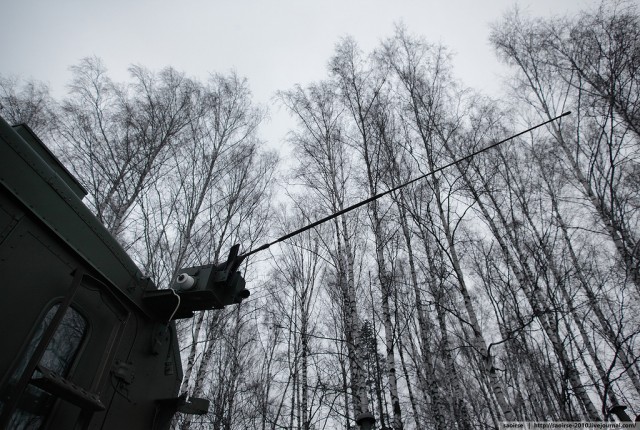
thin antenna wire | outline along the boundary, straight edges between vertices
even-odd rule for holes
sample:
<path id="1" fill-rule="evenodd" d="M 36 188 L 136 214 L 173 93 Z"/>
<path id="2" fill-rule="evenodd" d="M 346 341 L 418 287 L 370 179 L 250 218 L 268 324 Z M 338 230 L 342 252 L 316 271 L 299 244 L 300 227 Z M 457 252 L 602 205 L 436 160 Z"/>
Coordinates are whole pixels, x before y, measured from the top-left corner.
<path id="1" fill-rule="evenodd" d="M 570 114 L 572 112 L 568 111 L 558 116 L 548 120 L 500 141 L 492 144 L 438 168 L 434 170 L 388 190 L 370 197 L 362 201 L 316 221 L 306 226 L 285 235 L 271 242 L 265 244 L 255 249 L 238 256 L 238 259 L 242 260 L 247 257 L 260 251 L 268 249 L 270 246 L 288 239 L 334 218 L 358 208 L 417 181 L 433 175 L 445 169 L 475 156 L 481 153 L 536 129 Z"/>

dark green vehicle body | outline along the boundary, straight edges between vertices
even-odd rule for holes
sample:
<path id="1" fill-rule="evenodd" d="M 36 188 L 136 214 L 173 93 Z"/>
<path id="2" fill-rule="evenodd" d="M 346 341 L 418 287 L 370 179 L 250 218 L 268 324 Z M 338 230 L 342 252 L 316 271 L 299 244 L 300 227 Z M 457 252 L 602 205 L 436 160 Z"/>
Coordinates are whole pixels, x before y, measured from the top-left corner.
<path id="1" fill-rule="evenodd" d="M 176 397 L 183 376 L 174 324 L 170 322 L 171 298 L 166 298 L 162 310 L 142 298 L 159 293 L 152 282 L 143 276 L 129 256 L 82 202 L 85 191 L 26 126 L 12 127 L 0 118 L 0 323 L 2 340 L 0 351 L 0 428 L 105 429 L 166 429 L 175 411 L 185 405 L 185 401 Z"/>

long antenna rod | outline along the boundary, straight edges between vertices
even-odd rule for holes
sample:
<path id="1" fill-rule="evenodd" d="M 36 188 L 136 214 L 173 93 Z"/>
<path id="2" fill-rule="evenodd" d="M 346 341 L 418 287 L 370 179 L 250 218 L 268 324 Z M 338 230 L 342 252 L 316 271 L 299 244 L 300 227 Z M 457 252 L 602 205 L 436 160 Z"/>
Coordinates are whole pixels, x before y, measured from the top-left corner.
<path id="1" fill-rule="evenodd" d="M 388 190 L 370 197 L 362 201 L 316 221 L 306 226 L 285 235 L 271 242 L 265 244 L 253 250 L 251 250 L 237 257 L 240 261 L 249 256 L 256 253 L 269 248 L 270 246 L 288 239 L 317 226 L 325 222 L 358 208 L 417 181 L 433 175 L 445 169 L 475 156 L 479 154 L 536 129 L 570 114 L 572 112 L 568 111 L 556 117 L 541 123 L 498 142 L 494 143 L 454 161 L 440 167 L 434 170 Z"/>

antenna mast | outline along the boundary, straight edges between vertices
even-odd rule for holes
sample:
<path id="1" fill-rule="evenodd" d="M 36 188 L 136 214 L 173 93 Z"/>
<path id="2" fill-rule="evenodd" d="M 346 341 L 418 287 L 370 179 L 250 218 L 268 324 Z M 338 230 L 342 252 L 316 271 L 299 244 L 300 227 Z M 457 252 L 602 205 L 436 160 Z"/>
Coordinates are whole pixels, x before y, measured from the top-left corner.
<path id="1" fill-rule="evenodd" d="M 459 159 L 453 161 L 434 170 L 388 190 L 370 197 L 364 200 L 309 224 L 303 227 L 285 235 L 271 242 L 264 244 L 256 249 L 250 250 L 236 257 L 241 261 L 247 257 L 256 253 L 267 249 L 274 244 L 281 242 L 344 214 L 378 199 L 384 196 L 415 182 L 435 174 L 459 163 L 511 140 L 570 114 L 572 112 L 568 111 L 558 116 L 538 124 L 526 130 L 520 132 L 469 154 Z"/>

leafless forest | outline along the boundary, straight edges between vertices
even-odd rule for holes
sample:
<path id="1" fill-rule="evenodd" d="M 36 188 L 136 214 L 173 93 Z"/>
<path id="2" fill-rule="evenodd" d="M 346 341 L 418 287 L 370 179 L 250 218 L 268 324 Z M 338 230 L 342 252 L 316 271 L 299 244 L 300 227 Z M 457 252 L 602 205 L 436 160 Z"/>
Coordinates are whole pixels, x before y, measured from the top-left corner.
<path id="1" fill-rule="evenodd" d="M 66 96 L 55 100 L 44 83 L 1 77 L 0 114 L 10 122 L 26 122 L 44 139 L 90 192 L 85 201 L 156 284 L 165 287 L 180 268 L 223 260 L 233 243 L 247 250 L 570 109 L 571 115 L 430 177 L 253 256 L 242 268 L 253 295 L 241 305 L 179 321 L 184 371 L 183 392 L 212 401 L 208 415 L 178 417 L 175 429 L 356 429 L 355 417 L 368 410 L 380 429 L 447 429 L 496 428 L 504 420 L 613 420 L 609 408 L 621 403 L 633 419 L 640 410 L 640 12 L 634 4 L 608 2 L 574 16 L 540 20 L 512 11 L 493 22 L 490 40 L 497 56 L 509 66 L 508 97 L 497 101 L 457 82 L 448 50 L 399 28 L 372 52 L 361 52 L 355 39 L 339 40 L 322 81 L 277 92 L 276 100 L 293 118 L 289 141 L 295 159 L 281 160 L 261 141 L 260 126 L 268 112 L 252 100 L 249 82 L 237 75 L 214 73 L 204 82 L 169 67 L 156 73 L 135 65 L 127 82 L 113 82 L 99 58 L 87 58 L 73 66 Z"/>

